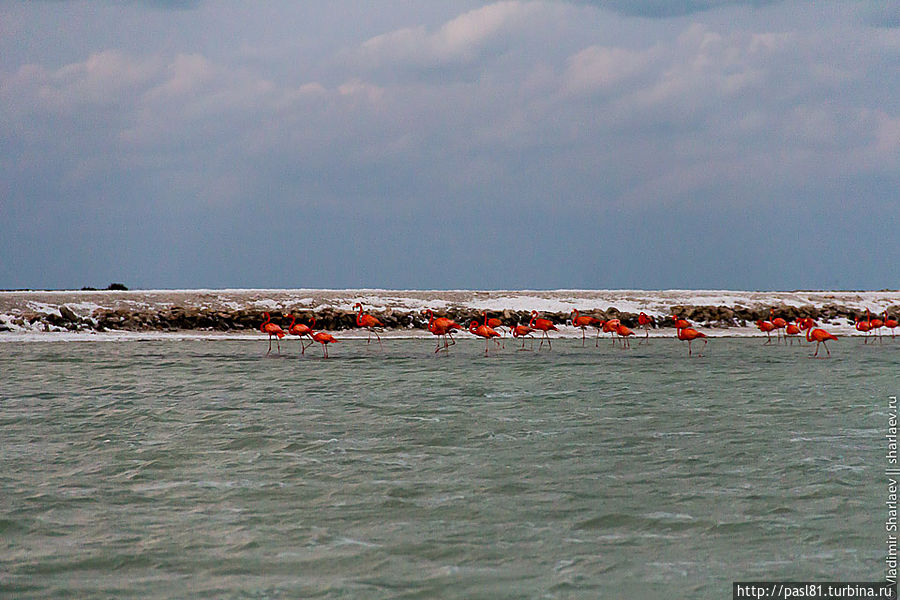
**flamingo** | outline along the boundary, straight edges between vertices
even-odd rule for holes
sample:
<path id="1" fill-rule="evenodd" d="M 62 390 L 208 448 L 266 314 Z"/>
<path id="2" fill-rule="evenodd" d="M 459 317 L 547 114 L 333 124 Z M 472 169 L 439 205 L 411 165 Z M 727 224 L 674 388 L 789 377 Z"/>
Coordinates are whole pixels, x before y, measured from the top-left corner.
<path id="1" fill-rule="evenodd" d="M 806 338 L 808 342 L 816 341 L 817 343 L 816 350 L 813 357 L 817 357 L 820 344 L 824 344 L 828 356 L 830 357 L 830 352 L 827 347 L 826 340 L 837 340 L 837 337 L 821 328 L 814 328 L 811 326 L 806 329 Z"/>
<path id="2" fill-rule="evenodd" d="M 855 327 L 857 330 L 866 334 L 865 336 L 864 343 L 868 342 L 869 333 L 872 329 L 870 321 L 868 319 L 864 321 L 858 318 L 855 323 Z"/>
<path id="3" fill-rule="evenodd" d="M 280 354 L 280 338 L 284 337 L 285 333 L 279 325 L 271 322 L 271 318 L 268 312 L 263 312 L 266 319 L 260 326 L 260 331 L 269 335 L 269 347 L 267 353 L 267 355 L 271 353 L 271 344 L 273 336 L 277 336 L 276 341 L 279 354 Z"/>
<path id="4" fill-rule="evenodd" d="M 619 324 L 616 329 L 616 334 L 622 339 L 623 343 L 623 348 L 630 348 L 630 343 L 627 336 L 635 335 L 633 331 L 624 325 L 623 324 Z"/>
<path id="5" fill-rule="evenodd" d="M 301 336 L 308 336 L 310 340 L 307 345 L 313 344 L 312 335 L 312 331 L 316 321 L 315 317 L 312 318 L 310 325 L 306 325 L 301 323 L 295 323 L 296 318 L 292 313 L 291 317 L 292 321 L 288 329 L 288 333 L 299 337 L 301 345 L 301 354 L 304 354 L 307 346 Z"/>
<path id="6" fill-rule="evenodd" d="M 616 339 L 616 331 L 618 327 L 621 323 L 619 319 L 610 319 L 602 323 L 602 331 L 606 332 L 611 334 L 613 345 L 615 345 Z M 599 338 L 599 331 L 598 336 Z"/>
<path id="7" fill-rule="evenodd" d="M 800 339 L 796 337 L 801 333 L 800 327 L 795 323 L 790 323 L 786 326 L 785 333 L 786 337 L 790 335 L 790 344 L 793 345 L 794 338 Z"/>
<path id="8" fill-rule="evenodd" d="M 690 327 L 690 323 L 686 320 L 681 318 L 677 315 L 672 315 L 671 317 L 675 323 L 676 329 L 682 329 Z"/>
<path id="9" fill-rule="evenodd" d="M 874 335 L 878 336 L 880 342 L 883 342 L 883 340 L 879 330 L 884 326 L 884 322 L 876 317 L 875 319 L 872 319 L 869 312 L 869 310 L 867 307 L 867 318 Z"/>
<path id="10" fill-rule="evenodd" d="M 572 316 L 572 325 L 581 329 L 583 333 L 583 348 L 585 345 L 585 336 L 586 328 L 589 326 L 593 327 L 597 329 L 597 341 L 596 345 L 599 346 L 599 337 L 600 329 L 602 326 L 602 320 L 592 316 L 580 316 L 578 310 L 574 309 L 571 314 Z"/>
<path id="11" fill-rule="evenodd" d="M 367 338 L 367 346 L 370 342 L 371 336 L 374 333 L 379 342 L 381 348 L 383 349 L 383 345 L 379 335 L 375 328 L 384 326 L 377 318 L 367 314 L 363 314 L 363 308 L 361 303 L 356 303 L 353 309 L 360 309 L 356 319 L 357 326 L 366 328 L 370 332 Z"/>
<path id="12" fill-rule="evenodd" d="M 505 333 L 506 327 L 503 323 L 501 319 L 497 318 L 489 318 L 487 321 L 487 325 L 492 328 L 496 330 L 500 329 L 501 336 L 501 340 L 505 337 Z M 505 348 L 505 342 L 495 340 L 495 342 L 502 347 Z"/>
<path id="13" fill-rule="evenodd" d="M 484 324 L 480 325 L 479 326 L 476 320 L 471 321 L 468 328 L 471 333 L 475 335 L 486 339 L 485 355 L 487 355 L 490 341 L 491 338 L 500 337 L 500 334 L 494 330 L 494 329 L 487 325 L 487 319 L 486 312 L 483 312 L 484 320 Z"/>
<path id="14" fill-rule="evenodd" d="M 314 341 L 322 344 L 323 348 L 324 358 L 328 359 L 327 345 L 331 343 L 338 343 L 340 340 L 335 339 L 332 335 L 324 332 L 312 332 L 311 336 Z"/>
<path id="15" fill-rule="evenodd" d="M 774 309 L 770 309 L 770 320 L 776 331 L 776 336 L 777 342 L 781 333 L 783 335 L 782 329 L 786 328 L 788 322 L 784 319 L 779 317 L 777 318 L 774 317 Z"/>
<path id="16" fill-rule="evenodd" d="M 522 337 L 522 347 L 518 350 L 525 350 L 525 339 L 526 337 L 531 339 L 531 350 L 533 350 L 534 337 L 530 334 L 534 331 L 531 327 L 523 325 L 516 325 L 511 328 L 511 335 L 515 338 Z"/>
<path id="17" fill-rule="evenodd" d="M 460 325 L 450 319 L 443 317 L 439 317 L 435 319 L 433 313 L 429 308 L 423 312 L 429 317 L 428 329 L 432 334 L 439 337 L 443 337 L 444 344 L 443 349 L 449 353 L 449 345 L 454 345 L 456 343 L 452 336 L 453 331 L 463 329 Z M 440 341 L 436 347 L 435 354 L 441 349 Z M 447 340 L 448 336 L 450 340 L 449 344 Z"/>
<path id="18" fill-rule="evenodd" d="M 531 314 L 532 317 L 529 323 L 529 327 L 532 327 L 533 329 L 542 331 L 541 343 L 538 348 L 542 347 L 544 337 L 548 341 L 548 348 L 552 350 L 552 345 L 548 333 L 549 330 L 558 331 L 555 325 L 548 319 L 538 317 L 538 311 L 532 311 Z"/>
<path id="19" fill-rule="evenodd" d="M 894 334 L 894 330 L 898 325 L 898 321 L 894 319 L 889 318 L 886 309 L 883 314 L 884 320 L 884 327 L 891 329 L 891 336 L 893 340 L 895 336 Z"/>
<path id="20" fill-rule="evenodd" d="M 770 332 L 776 329 L 775 325 L 770 321 L 765 321 L 760 319 L 756 321 L 756 326 L 763 332 L 767 333 L 768 340 L 762 345 L 768 345 L 771 343 L 771 339 Z"/>
<path id="21" fill-rule="evenodd" d="M 692 349 L 691 347 L 692 341 L 698 338 L 702 338 L 706 346 L 708 337 L 704 334 L 690 327 L 685 327 L 683 328 L 679 328 L 676 335 L 679 340 L 688 341 L 689 351 L 689 356 L 692 356 Z"/>
<path id="22" fill-rule="evenodd" d="M 650 316 L 643 312 L 639 312 L 638 321 L 639 326 L 645 330 L 645 339 L 638 343 L 640 344 L 645 342 L 649 345 L 649 334 L 650 326 L 654 323 L 654 319 Z"/>

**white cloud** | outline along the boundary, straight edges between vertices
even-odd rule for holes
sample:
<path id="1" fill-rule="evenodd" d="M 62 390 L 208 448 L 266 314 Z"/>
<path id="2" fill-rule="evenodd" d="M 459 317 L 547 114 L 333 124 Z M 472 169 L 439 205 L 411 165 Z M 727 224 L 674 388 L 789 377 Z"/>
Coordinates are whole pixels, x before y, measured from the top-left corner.
<path id="1" fill-rule="evenodd" d="M 654 52 L 652 48 L 646 51 L 634 51 L 623 48 L 595 46 L 590 46 L 569 58 L 565 74 L 565 87 L 573 93 L 609 90 L 624 80 L 642 74 L 654 58 Z"/>
<path id="2" fill-rule="evenodd" d="M 464 63 L 475 60 L 488 45 L 501 37 L 504 31 L 514 28 L 518 24 L 546 8 L 542 3 L 511 0 L 492 4 L 467 12 L 447 22 L 434 32 L 430 32 L 423 26 L 400 29 L 371 38 L 362 44 L 357 53 L 358 59 L 364 63 L 380 66 L 392 66 Z"/>

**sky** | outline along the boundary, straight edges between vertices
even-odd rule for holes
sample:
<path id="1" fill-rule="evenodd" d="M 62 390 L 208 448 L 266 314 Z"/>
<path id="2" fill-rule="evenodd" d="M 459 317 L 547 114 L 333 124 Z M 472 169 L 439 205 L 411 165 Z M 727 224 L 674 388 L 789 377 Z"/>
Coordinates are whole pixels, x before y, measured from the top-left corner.
<path id="1" fill-rule="evenodd" d="M 194 0 L 0 0 L 0 289 L 104 287 L 115 281 L 133 288 L 650 289 L 897 289 L 900 272 L 900 3 L 879 1 L 677 0 L 514 1 L 350 0 L 241 2 Z"/>

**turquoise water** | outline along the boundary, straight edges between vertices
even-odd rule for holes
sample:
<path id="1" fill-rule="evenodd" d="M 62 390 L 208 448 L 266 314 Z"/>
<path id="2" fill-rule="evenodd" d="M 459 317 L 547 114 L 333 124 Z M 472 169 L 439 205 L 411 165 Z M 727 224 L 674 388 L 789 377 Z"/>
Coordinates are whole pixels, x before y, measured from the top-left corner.
<path id="1" fill-rule="evenodd" d="M 22 598 L 620 598 L 727 598 L 734 580 L 875 580 L 884 578 L 887 396 L 896 394 L 900 343 L 868 346 L 847 338 L 833 345 L 833 359 L 810 360 L 808 347 L 764 347 L 758 339 L 714 339 L 703 358 L 688 359 L 683 344 L 668 338 L 626 351 L 602 343 L 599 350 L 572 339 L 555 341 L 552 352 L 517 352 L 510 347 L 484 358 L 482 342 L 463 340 L 446 356 L 434 356 L 432 340 L 388 340 L 382 352 L 357 340 L 332 346 L 329 361 L 316 346 L 298 360 L 296 343 L 283 344 L 284 356 L 265 358 L 266 341 L 182 341 L 0 344 L 0 596 Z"/>

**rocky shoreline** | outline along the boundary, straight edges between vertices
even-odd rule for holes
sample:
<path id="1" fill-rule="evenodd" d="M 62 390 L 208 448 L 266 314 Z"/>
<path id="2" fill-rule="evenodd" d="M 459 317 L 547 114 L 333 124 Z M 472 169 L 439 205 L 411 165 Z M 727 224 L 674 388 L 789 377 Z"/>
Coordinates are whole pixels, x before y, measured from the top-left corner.
<path id="1" fill-rule="evenodd" d="M 33 302 L 17 306 L 8 306 L 0 319 L 0 331 L 90 331 L 165 332 L 198 331 L 236 332 L 256 330 L 265 319 L 264 313 L 270 312 L 274 322 L 287 326 L 292 315 L 306 324 L 315 316 L 317 329 L 341 331 L 355 328 L 356 311 L 331 306 L 270 308 L 181 305 L 96 307 L 88 311 L 76 304 L 74 308 L 66 303 L 37 306 Z M 807 317 L 823 323 L 852 324 L 858 317 L 865 317 L 865 308 L 837 304 L 792 306 L 785 304 L 748 307 L 744 306 L 671 304 L 667 308 L 665 316 L 657 306 L 657 328 L 675 327 L 670 315 L 676 314 L 701 327 L 721 329 L 752 326 L 757 319 L 769 319 L 771 309 L 780 317 L 790 320 Z M 409 330 L 426 328 L 428 320 L 421 309 L 366 309 L 367 313 L 377 317 L 387 329 Z M 482 309 L 470 307 L 433 308 L 435 316 L 448 317 L 464 325 L 474 319 L 482 320 Z M 627 326 L 636 330 L 638 314 L 612 307 L 605 309 L 582 310 L 580 314 L 593 316 L 603 319 L 618 318 Z M 528 324 L 531 311 L 508 309 L 488 310 L 489 316 L 501 318 L 506 325 Z M 542 311 L 541 316 L 564 326 L 571 317 L 571 311 Z M 900 303 L 887 309 L 892 314 L 900 313 Z"/>

